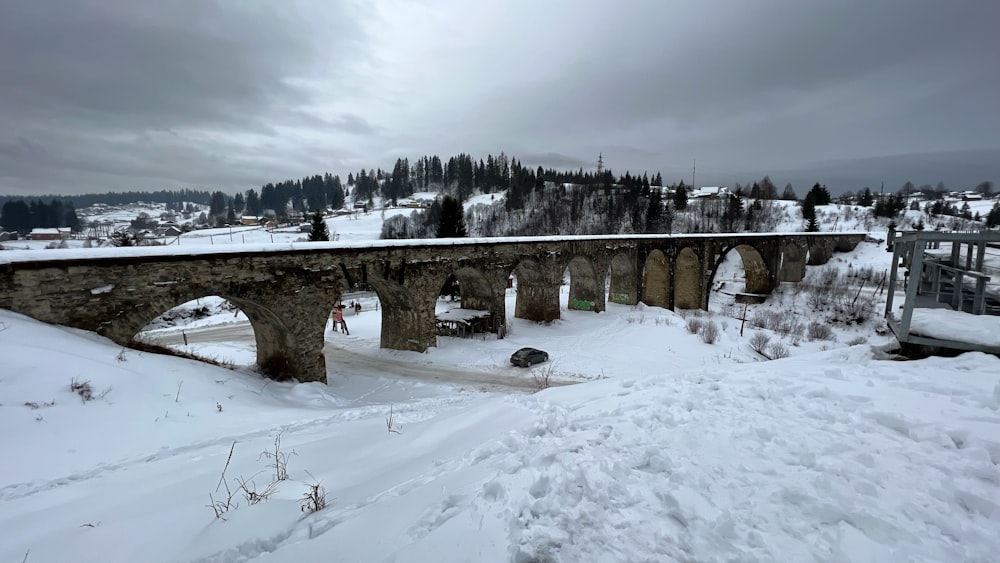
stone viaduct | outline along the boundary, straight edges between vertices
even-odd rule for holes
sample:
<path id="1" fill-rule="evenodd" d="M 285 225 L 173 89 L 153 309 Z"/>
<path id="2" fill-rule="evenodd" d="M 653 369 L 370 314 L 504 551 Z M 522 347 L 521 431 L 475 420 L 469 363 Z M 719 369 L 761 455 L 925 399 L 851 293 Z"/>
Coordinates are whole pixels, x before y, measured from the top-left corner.
<path id="1" fill-rule="evenodd" d="M 560 286 L 569 271 L 569 308 L 603 311 L 607 301 L 679 309 L 706 308 L 714 275 L 728 252 L 737 251 L 746 270 L 746 293 L 769 294 L 778 283 L 801 281 L 806 266 L 827 263 L 834 251 L 851 251 L 865 236 L 861 233 L 815 233 L 579 236 L 381 241 L 365 244 L 326 243 L 256 246 L 251 250 L 214 246 L 192 248 L 156 247 L 0 253 L 0 307 L 47 322 L 93 331 L 125 346 L 155 317 L 180 304 L 206 296 L 221 296 L 239 307 L 249 318 L 255 334 L 258 364 L 271 377 L 294 377 L 306 381 L 325 381 L 324 331 L 330 310 L 344 292 L 363 282 L 375 287 L 382 305 L 381 347 L 421 352 L 436 344 L 435 307 L 441 288 L 452 274 L 459 281 L 462 308 L 490 311 L 494 331 L 503 335 L 507 318 L 505 295 L 511 275 L 517 280 L 514 317 L 545 323 L 560 318 Z"/>

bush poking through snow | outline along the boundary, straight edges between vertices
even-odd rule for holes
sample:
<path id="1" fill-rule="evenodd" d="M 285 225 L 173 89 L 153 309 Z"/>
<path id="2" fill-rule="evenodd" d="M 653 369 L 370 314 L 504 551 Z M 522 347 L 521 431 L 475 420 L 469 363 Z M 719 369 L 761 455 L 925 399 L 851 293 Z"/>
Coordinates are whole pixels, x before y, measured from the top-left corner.
<path id="1" fill-rule="evenodd" d="M 326 493 L 322 484 L 318 482 L 307 483 L 308 489 L 301 499 L 300 509 L 302 512 L 313 513 L 322 510 L 327 506 Z"/>
<path id="2" fill-rule="evenodd" d="M 626 322 L 629 324 L 633 324 L 637 323 L 640 324 L 644 324 L 645 320 L 645 314 L 640 314 L 637 316 L 630 313 L 626 318 Z"/>
<path id="3" fill-rule="evenodd" d="M 254 481 L 248 481 L 242 477 L 236 479 L 239 486 L 239 491 L 243 493 L 244 497 L 249 505 L 254 505 L 269 499 L 271 495 L 275 493 L 278 482 L 274 480 L 261 491 L 256 491 L 256 486 Z"/>
<path id="4" fill-rule="evenodd" d="M 773 360 L 776 359 L 787 358 L 790 354 L 788 349 L 784 345 L 779 342 L 772 342 L 767 349 L 768 353 L 768 357 Z"/>
<path id="5" fill-rule="evenodd" d="M 552 378 L 555 372 L 554 365 L 550 364 L 540 368 L 533 369 L 532 376 L 537 390 L 540 391 L 550 387 Z"/>
<path id="6" fill-rule="evenodd" d="M 702 341 L 707 344 L 713 344 L 718 340 L 720 333 L 718 325 L 714 321 L 709 321 L 701 325 L 698 333 Z"/>
<path id="7" fill-rule="evenodd" d="M 269 467 L 274 470 L 274 476 L 270 483 L 261 490 L 257 489 L 253 476 L 249 480 L 240 476 L 234 480 L 237 486 L 235 490 L 231 489 L 226 478 L 226 472 L 230 463 L 235 446 L 235 441 L 231 447 L 230 452 L 216 488 L 216 494 L 221 487 L 225 486 L 225 495 L 216 500 L 210 492 L 210 507 L 213 511 L 217 519 L 225 520 L 224 515 L 230 510 L 234 510 L 239 506 L 233 499 L 237 493 L 242 493 L 248 505 L 255 505 L 267 500 L 276 492 L 279 482 L 288 479 L 287 464 L 289 456 L 295 454 L 294 451 L 287 453 L 281 451 L 281 431 L 275 437 L 273 452 L 265 450 L 258 459 L 265 458 L 275 463 Z"/>
<path id="8" fill-rule="evenodd" d="M 220 487 L 225 486 L 226 496 L 217 501 L 210 492 L 210 503 L 208 506 L 213 509 L 214 514 L 217 519 L 225 520 L 224 516 L 229 510 L 238 508 L 238 504 L 232 502 L 236 492 L 231 491 L 226 480 L 225 475 L 232 457 L 236 442 L 234 441 L 221 474 L 220 479 L 215 492 L 218 493 Z"/>
<path id="9" fill-rule="evenodd" d="M 97 399 L 102 399 L 111 391 L 111 387 L 107 388 L 100 393 L 96 395 L 89 380 L 79 380 L 75 378 L 71 380 L 70 386 L 70 390 L 80 396 L 84 403 Z"/>
<path id="10" fill-rule="evenodd" d="M 763 354 L 770 342 L 770 337 L 766 334 L 762 332 L 756 332 L 750 339 L 749 343 L 752 349 L 759 354 Z"/>
<path id="11" fill-rule="evenodd" d="M 697 318 L 688 318 L 686 323 L 686 327 L 689 333 L 694 334 L 698 334 L 700 330 L 702 325 L 702 321 Z"/>
<path id="12" fill-rule="evenodd" d="M 386 421 L 388 433 L 402 434 L 402 426 L 397 424 L 394 419 L 393 407 L 394 406 L 390 405 L 390 413 Z"/>
<path id="13" fill-rule="evenodd" d="M 38 409 L 44 407 L 50 407 L 55 405 L 55 401 L 53 400 L 49 402 L 40 402 L 42 403 L 31 401 L 23 403 L 27 407 L 33 409 Z"/>
<path id="14" fill-rule="evenodd" d="M 771 311 L 756 311 L 750 321 L 751 325 L 770 330 L 779 334 L 793 336 L 800 335 L 804 329 L 801 323 L 797 322 L 793 316 L 787 312 Z"/>
<path id="15" fill-rule="evenodd" d="M 868 341 L 866 337 L 860 336 L 856 336 L 858 337 L 853 338 L 847 342 L 847 346 L 852 346 L 864 344 Z"/>
<path id="16" fill-rule="evenodd" d="M 262 458 L 269 460 L 273 464 L 274 478 L 275 482 L 283 481 L 288 479 L 287 466 L 289 457 L 298 454 L 293 450 L 290 452 L 282 452 L 280 448 L 283 431 L 279 431 L 276 435 L 274 441 L 274 451 L 264 450 L 258 458 L 258 462 Z"/>
<path id="17" fill-rule="evenodd" d="M 820 340 L 834 340 L 833 330 L 829 325 L 814 321 L 807 326 L 807 335 L 811 341 Z"/>

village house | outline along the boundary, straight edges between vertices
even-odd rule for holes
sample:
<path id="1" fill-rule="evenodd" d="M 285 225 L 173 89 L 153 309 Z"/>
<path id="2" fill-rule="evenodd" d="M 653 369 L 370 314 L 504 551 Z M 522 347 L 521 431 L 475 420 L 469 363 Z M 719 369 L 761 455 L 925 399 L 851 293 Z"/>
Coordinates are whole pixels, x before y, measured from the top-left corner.
<path id="1" fill-rule="evenodd" d="M 64 240 L 70 238 L 71 234 L 71 229 L 67 228 L 34 228 L 29 234 L 27 238 L 30 240 Z"/>
<path id="2" fill-rule="evenodd" d="M 731 195 L 730 191 L 728 187 L 722 187 L 715 186 L 711 187 L 702 187 L 691 191 L 688 197 L 695 199 L 703 198 L 708 199 L 715 199 Z"/>
<path id="3" fill-rule="evenodd" d="M 155 236 L 160 237 L 174 237 L 178 236 L 182 233 L 182 229 L 175 224 L 165 224 L 157 227 L 154 232 Z"/>

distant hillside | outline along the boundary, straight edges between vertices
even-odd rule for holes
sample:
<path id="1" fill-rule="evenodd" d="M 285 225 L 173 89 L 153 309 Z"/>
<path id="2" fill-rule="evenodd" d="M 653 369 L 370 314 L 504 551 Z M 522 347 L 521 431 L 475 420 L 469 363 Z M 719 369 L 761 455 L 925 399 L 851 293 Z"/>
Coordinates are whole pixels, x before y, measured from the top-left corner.
<path id="1" fill-rule="evenodd" d="M 886 193 L 895 192 L 908 180 L 918 187 L 926 184 L 935 186 L 942 181 L 949 189 L 958 191 L 972 189 L 981 182 L 988 180 L 996 185 L 1000 180 L 1000 149 L 978 150 L 911 154 L 825 162 L 794 169 L 766 172 L 779 187 L 790 181 L 801 198 L 810 185 L 818 181 L 826 185 L 834 195 L 849 191 L 857 191 L 867 186 L 877 191 L 884 181 Z M 758 173 L 757 178 L 764 174 Z"/>

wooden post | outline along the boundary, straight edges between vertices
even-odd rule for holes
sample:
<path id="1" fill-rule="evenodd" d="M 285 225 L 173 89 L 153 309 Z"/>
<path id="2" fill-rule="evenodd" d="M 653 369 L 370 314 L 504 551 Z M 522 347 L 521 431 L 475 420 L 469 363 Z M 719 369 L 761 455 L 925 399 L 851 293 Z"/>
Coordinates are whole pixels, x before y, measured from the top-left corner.
<path id="1" fill-rule="evenodd" d="M 899 266 L 900 252 L 900 245 L 894 245 L 892 266 L 889 277 L 885 316 L 888 317 L 894 313 L 892 308 L 894 295 L 896 289 L 897 275 L 897 271 Z"/>
<path id="2" fill-rule="evenodd" d="M 909 271 L 911 279 L 908 284 L 903 314 L 900 323 L 901 338 L 906 339 L 909 335 L 910 326 L 915 303 L 922 273 L 924 252 L 926 241 L 918 238 L 914 243 L 914 248 L 913 259 Z"/>

